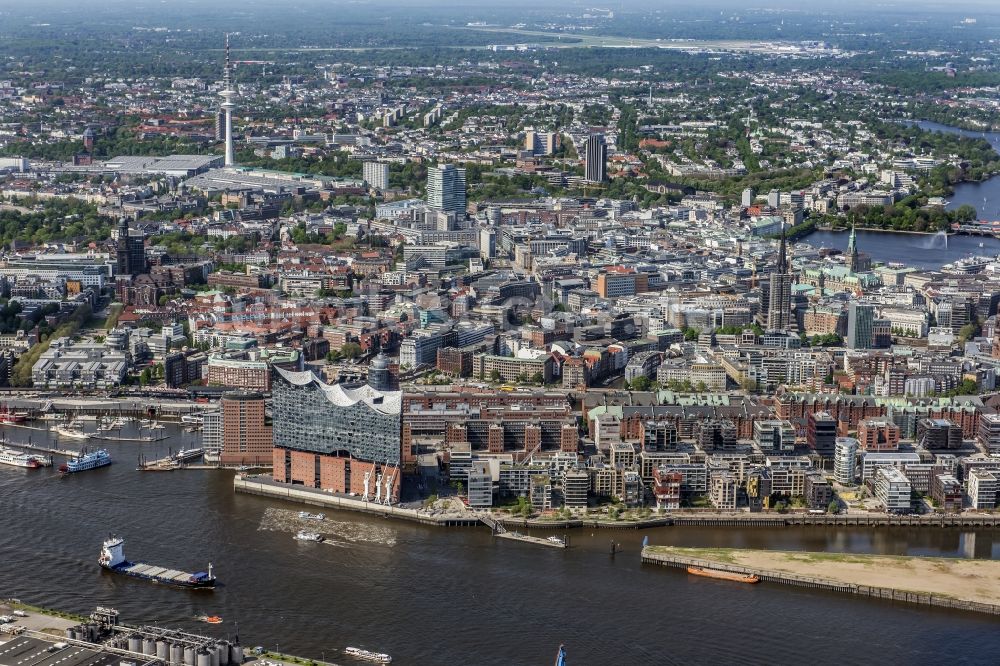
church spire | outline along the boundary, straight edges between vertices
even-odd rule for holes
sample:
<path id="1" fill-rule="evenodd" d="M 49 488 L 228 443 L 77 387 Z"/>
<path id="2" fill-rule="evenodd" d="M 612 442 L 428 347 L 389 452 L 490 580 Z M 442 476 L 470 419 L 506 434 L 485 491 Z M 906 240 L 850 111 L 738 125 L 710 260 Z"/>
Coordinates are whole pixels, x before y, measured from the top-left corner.
<path id="1" fill-rule="evenodd" d="M 853 272 L 857 272 L 858 264 L 858 254 L 856 238 L 856 230 L 854 225 L 852 224 L 850 235 L 849 237 L 848 250 L 849 269 Z"/>
<path id="2" fill-rule="evenodd" d="M 782 221 L 778 261 L 777 266 L 777 273 L 784 274 L 788 272 L 787 259 L 787 248 L 785 228 L 785 223 Z"/>

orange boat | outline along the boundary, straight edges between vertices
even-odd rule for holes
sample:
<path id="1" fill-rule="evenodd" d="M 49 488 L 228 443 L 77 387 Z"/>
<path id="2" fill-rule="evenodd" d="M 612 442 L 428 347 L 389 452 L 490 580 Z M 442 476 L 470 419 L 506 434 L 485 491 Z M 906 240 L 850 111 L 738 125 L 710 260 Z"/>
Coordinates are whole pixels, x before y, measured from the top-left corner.
<path id="1" fill-rule="evenodd" d="M 224 620 L 218 616 L 201 616 L 199 619 L 203 622 L 211 624 L 221 624 Z"/>
<path id="2" fill-rule="evenodd" d="M 735 582 L 754 584 L 759 582 L 758 576 L 753 574 L 740 574 L 701 568 L 699 567 L 688 567 L 686 571 L 690 574 Z"/>

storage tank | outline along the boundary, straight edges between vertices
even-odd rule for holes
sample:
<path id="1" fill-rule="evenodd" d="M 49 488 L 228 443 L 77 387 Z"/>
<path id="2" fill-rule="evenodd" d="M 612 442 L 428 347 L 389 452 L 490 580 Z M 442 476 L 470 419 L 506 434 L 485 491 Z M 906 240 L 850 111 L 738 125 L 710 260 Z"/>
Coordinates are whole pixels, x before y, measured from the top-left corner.
<path id="1" fill-rule="evenodd" d="M 143 643 L 141 637 L 137 635 L 132 635 L 128 637 L 128 650 L 132 652 L 138 653 L 142 653 L 142 647 Z"/>
<path id="2" fill-rule="evenodd" d="M 227 641 L 223 641 L 218 644 L 220 649 L 219 656 L 220 666 L 229 666 L 230 662 L 230 646 Z"/>
<path id="3" fill-rule="evenodd" d="M 220 666 L 220 656 L 221 648 L 217 643 L 208 647 L 208 650 L 211 657 L 211 666 Z"/>
<path id="4" fill-rule="evenodd" d="M 237 666 L 243 663 L 243 650 L 242 646 L 234 644 L 230 648 L 230 663 Z"/>
<path id="5" fill-rule="evenodd" d="M 201 649 L 196 653 L 196 666 L 212 666 L 212 657 L 207 650 Z"/>
<path id="6" fill-rule="evenodd" d="M 169 659 L 169 643 L 165 640 L 161 639 L 156 641 L 156 654 L 157 658 L 165 662 Z"/>
<path id="7" fill-rule="evenodd" d="M 156 654 L 156 642 L 150 638 L 146 638 L 143 642 L 143 653 L 151 656 Z"/>
<path id="8" fill-rule="evenodd" d="M 76 633 L 75 628 L 71 627 L 67 628 L 65 632 L 66 638 L 71 639 L 76 639 Z"/>
<path id="9" fill-rule="evenodd" d="M 185 666 L 195 666 L 195 648 L 187 645 L 184 649 L 183 662 Z"/>
<path id="10" fill-rule="evenodd" d="M 173 664 L 183 664 L 183 660 L 184 650 L 182 644 L 175 643 L 170 646 L 170 662 Z"/>

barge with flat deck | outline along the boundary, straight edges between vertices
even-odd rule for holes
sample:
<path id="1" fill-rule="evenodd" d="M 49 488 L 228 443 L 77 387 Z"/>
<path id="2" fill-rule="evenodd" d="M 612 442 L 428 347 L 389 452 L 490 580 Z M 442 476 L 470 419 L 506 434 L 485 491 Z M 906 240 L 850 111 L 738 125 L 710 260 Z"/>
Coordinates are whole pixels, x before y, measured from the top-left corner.
<path id="1" fill-rule="evenodd" d="M 124 539 L 112 536 L 104 541 L 99 561 L 101 567 L 112 572 L 171 586 L 178 587 L 204 589 L 213 589 L 216 582 L 210 562 L 207 572 L 188 573 L 168 568 L 137 562 L 128 561 L 124 556 L 123 551 Z"/>

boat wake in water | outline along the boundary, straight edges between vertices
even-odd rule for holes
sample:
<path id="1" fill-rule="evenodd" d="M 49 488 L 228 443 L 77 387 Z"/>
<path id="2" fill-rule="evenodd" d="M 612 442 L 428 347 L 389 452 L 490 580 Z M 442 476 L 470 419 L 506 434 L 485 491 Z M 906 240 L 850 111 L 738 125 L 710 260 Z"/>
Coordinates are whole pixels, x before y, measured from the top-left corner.
<path id="1" fill-rule="evenodd" d="M 295 534 L 301 531 L 305 531 L 321 535 L 328 542 L 333 538 L 337 539 L 332 545 L 343 547 L 360 544 L 373 544 L 389 546 L 395 546 L 397 541 L 397 533 L 390 528 L 367 524 L 332 520 L 327 516 L 323 521 L 300 517 L 300 512 L 267 507 L 257 530 L 284 532 Z"/>

